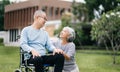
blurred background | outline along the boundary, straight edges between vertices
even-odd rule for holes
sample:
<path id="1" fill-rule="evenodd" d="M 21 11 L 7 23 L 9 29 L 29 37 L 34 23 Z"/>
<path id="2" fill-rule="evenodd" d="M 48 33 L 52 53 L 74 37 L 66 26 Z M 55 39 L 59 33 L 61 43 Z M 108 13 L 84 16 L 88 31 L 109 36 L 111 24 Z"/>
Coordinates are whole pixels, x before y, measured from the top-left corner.
<path id="1" fill-rule="evenodd" d="M 32 24 L 33 20 L 33 14 L 35 10 L 41 9 L 46 12 L 48 20 L 45 25 L 44 27 L 47 32 L 48 32 L 51 39 L 51 40 L 55 40 L 58 36 L 61 30 L 64 26 L 69 26 L 75 29 L 76 34 L 76 38 L 74 42 L 76 46 L 76 60 L 78 65 L 81 72 L 119 72 L 120 70 L 120 0 L 0 0 L 0 72 L 12 72 L 16 69 L 19 68 L 19 39 L 21 31 L 24 27 Z"/>

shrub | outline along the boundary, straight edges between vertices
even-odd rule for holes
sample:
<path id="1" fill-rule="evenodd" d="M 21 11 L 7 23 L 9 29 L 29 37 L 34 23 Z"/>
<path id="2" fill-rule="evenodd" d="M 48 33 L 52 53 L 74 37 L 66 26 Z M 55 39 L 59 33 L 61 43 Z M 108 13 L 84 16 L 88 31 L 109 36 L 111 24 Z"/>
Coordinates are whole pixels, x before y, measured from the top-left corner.
<path id="1" fill-rule="evenodd" d="M 3 38 L 0 38 L 0 45 L 3 45 Z"/>

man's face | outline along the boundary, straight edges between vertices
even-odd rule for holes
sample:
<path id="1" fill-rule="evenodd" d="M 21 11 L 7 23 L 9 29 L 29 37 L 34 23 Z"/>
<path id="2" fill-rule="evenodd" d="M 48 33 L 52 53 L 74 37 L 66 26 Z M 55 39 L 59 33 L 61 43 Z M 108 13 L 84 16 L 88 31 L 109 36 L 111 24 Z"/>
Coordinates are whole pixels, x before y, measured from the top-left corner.
<path id="1" fill-rule="evenodd" d="M 39 24 L 43 26 L 44 26 L 44 25 L 47 20 L 46 14 L 42 14 L 42 15 L 37 17 L 38 23 Z"/>

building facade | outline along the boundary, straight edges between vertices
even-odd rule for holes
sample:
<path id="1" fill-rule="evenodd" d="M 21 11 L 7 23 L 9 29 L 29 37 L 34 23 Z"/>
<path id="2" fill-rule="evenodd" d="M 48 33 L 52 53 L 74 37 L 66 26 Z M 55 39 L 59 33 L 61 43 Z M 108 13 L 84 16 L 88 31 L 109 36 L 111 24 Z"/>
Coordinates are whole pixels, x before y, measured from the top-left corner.
<path id="1" fill-rule="evenodd" d="M 7 39 L 4 44 L 7 45 L 12 46 L 16 45 L 14 46 L 18 45 L 19 47 L 19 40 L 17 40 L 17 36 L 20 35 L 21 31 L 24 27 L 32 24 L 33 20 L 33 15 L 36 10 L 41 9 L 45 11 L 47 15 L 48 20 L 45 25 L 46 32 L 47 30 L 51 38 L 53 36 L 55 28 L 56 28 L 56 26 L 61 24 L 61 17 L 63 12 L 67 10 L 67 11 L 71 11 L 71 7 L 72 3 L 70 2 L 63 1 L 59 0 L 30 0 L 28 1 L 17 3 L 11 4 L 6 6 L 5 8 L 5 12 L 4 27 L 7 32 Z"/>

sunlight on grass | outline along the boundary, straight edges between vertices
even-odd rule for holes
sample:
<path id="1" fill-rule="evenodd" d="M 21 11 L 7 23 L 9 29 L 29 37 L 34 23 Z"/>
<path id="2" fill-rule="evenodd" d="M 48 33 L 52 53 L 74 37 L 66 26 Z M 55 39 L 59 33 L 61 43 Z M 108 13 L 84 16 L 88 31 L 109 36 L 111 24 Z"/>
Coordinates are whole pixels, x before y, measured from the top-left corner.
<path id="1" fill-rule="evenodd" d="M 120 72 L 120 58 L 118 55 L 117 60 L 118 64 L 114 65 L 112 63 L 112 58 L 108 53 L 107 55 L 105 50 L 77 50 L 76 57 L 76 61 L 79 67 L 80 71 L 81 72 Z M 10 47 L 0 46 L 0 72 L 14 72 L 14 70 L 19 68 L 19 48 L 17 47 Z"/>
<path id="2" fill-rule="evenodd" d="M 85 51 L 84 49 L 84 51 L 80 50 L 78 50 L 76 56 L 76 60 L 78 65 L 81 72 L 120 72 L 120 66 L 119 68 L 120 65 L 113 65 L 112 62 L 112 57 L 109 55 L 105 55 L 101 53 L 103 53 L 106 51 L 99 51 L 101 50 L 95 51 L 90 51 L 92 53 L 88 53 L 90 52 L 88 50 Z M 85 52 L 87 51 L 88 51 L 89 52 Z"/>

